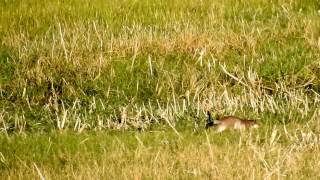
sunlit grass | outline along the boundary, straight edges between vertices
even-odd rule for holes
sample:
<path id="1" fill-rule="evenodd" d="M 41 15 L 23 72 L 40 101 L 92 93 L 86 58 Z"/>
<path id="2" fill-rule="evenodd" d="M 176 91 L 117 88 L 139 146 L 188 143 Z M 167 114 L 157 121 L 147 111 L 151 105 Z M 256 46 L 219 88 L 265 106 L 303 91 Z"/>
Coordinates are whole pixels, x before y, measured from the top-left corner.
<path id="1" fill-rule="evenodd" d="M 145 132 L 141 133 L 130 131 L 124 133 L 107 131 L 103 133 L 87 133 L 75 134 L 71 132 L 47 134 L 46 136 L 35 134 L 24 137 L 20 136 L 1 139 L 1 161 L 2 177 L 17 178 L 35 178 L 41 176 L 53 179 L 63 179 L 67 178 L 76 179 L 91 179 L 110 178 L 114 179 L 151 178 L 161 179 L 174 178 L 182 179 L 186 178 L 241 179 L 258 179 L 262 178 L 271 179 L 278 178 L 282 179 L 303 178 L 316 178 L 320 176 L 317 170 L 320 166 L 318 161 L 319 139 L 319 134 L 312 132 L 309 127 L 294 128 L 286 126 L 265 127 L 258 131 L 248 131 L 243 133 L 230 131 L 219 135 L 213 131 L 203 131 L 196 133 L 188 131 L 182 131 L 180 139 L 172 130 Z"/>

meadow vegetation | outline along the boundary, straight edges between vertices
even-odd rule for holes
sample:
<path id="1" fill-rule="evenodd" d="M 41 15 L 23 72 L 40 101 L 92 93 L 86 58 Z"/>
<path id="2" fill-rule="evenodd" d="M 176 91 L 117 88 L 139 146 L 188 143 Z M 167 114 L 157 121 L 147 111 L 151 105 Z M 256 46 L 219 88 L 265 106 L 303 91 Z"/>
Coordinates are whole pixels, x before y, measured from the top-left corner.
<path id="1" fill-rule="evenodd" d="M 316 0 L 274 0 L 270 1 L 258 0 L 175 0 L 171 1 L 131 0 L 108 1 L 98 0 L 42 1 L 0 0 L 0 179 L 31 179 L 43 177 L 50 179 L 172 179 L 276 179 L 302 179 L 319 178 L 320 156 L 320 2 Z M 262 128 L 243 132 L 227 132 L 220 134 L 204 130 L 207 109 L 215 114 L 231 115 L 258 120 Z"/>

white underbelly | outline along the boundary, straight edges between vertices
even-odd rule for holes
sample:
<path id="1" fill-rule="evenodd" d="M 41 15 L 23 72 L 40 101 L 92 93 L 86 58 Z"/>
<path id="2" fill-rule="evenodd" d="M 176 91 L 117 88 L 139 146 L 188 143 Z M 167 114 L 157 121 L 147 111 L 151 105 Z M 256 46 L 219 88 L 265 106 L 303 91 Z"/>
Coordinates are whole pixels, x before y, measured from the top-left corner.
<path id="1" fill-rule="evenodd" d="M 245 129 L 246 128 L 244 124 L 240 121 L 236 121 L 234 125 L 234 129 Z"/>

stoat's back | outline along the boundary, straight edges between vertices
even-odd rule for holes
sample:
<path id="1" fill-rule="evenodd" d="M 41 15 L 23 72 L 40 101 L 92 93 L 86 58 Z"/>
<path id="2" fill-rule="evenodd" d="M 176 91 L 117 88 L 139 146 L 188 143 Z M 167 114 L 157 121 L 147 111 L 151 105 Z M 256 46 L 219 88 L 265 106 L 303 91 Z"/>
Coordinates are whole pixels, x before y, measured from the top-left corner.
<path id="1" fill-rule="evenodd" d="M 236 123 L 240 121 L 241 121 L 241 119 L 233 116 L 225 116 L 227 117 L 223 117 L 217 121 L 221 122 L 218 124 L 223 124 L 228 126 L 232 126 Z"/>
<path id="2" fill-rule="evenodd" d="M 245 129 L 251 127 L 258 127 L 258 125 L 256 121 L 254 120 L 246 120 L 242 119 L 232 116 L 227 116 L 222 118 L 217 121 L 218 122 L 218 126 L 217 131 L 220 132 L 221 132 L 229 128 L 236 129 Z"/>

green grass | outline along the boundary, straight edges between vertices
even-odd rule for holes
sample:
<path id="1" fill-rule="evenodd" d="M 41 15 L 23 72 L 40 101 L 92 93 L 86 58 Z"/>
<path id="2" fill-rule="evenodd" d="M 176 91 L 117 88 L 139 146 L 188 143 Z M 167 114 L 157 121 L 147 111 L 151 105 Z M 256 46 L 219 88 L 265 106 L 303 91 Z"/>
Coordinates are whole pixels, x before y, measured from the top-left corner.
<path id="1" fill-rule="evenodd" d="M 303 127 L 293 130 L 291 126 L 287 132 L 280 126 L 274 126 L 270 132 L 271 127 L 266 127 L 259 130 L 242 133 L 229 131 L 222 134 L 217 134 L 212 131 L 205 131 L 193 132 L 189 130 L 180 131 L 180 139 L 172 130 L 166 130 L 143 132 L 128 131 L 124 132 L 115 131 L 78 133 L 70 132 L 57 132 L 46 134 L 26 134 L 26 136 L 1 137 L 1 177 L 14 179 L 19 178 L 34 178 L 42 176 L 52 179 L 95 179 L 99 178 L 116 179 L 148 178 L 166 179 L 176 178 L 180 179 L 199 178 L 234 178 L 238 179 L 259 178 L 280 178 L 290 179 L 298 177 L 302 179 L 319 178 L 317 170 L 320 166 L 318 160 L 319 138 L 318 134 L 309 133 L 310 129 Z"/>
<path id="2" fill-rule="evenodd" d="M 34 178 L 38 176 L 37 167 L 48 177 L 55 179 L 65 178 L 61 174 L 66 174 L 66 178 L 126 178 L 130 180 L 132 176 L 154 179 L 177 177 L 182 179 L 191 178 L 190 172 L 194 170 L 199 178 L 235 179 L 239 176 L 244 179 L 253 178 L 297 178 L 320 177 L 315 170 L 319 165 L 311 156 L 319 153 L 316 145 L 320 113 L 320 4 L 317 0 L 301 1 L 228 0 L 224 1 L 212 0 L 195 1 L 189 0 L 172 1 L 130 0 L 112 1 L 92 0 L 62 1 L 56 0 L 48 2 L 33 0 L 26 2 L 19 0 L 0 0 L 0 159 L 3 178 Z M 232 115 L 258 120 L 262 127 L 260 131 L 253 134 L 249 139 L 254 141 L 253 146 L 245 142 L 238 151 L 240 139 L 248 136 L 230 133 L 219 135 L 210 132 L 208 136 L 213 147 L 209 151 L 204 129 L 207 109 L 215 114 Z M 269 144 L 262 139 L 272 139 L 275 125 L 287 138 L 274 144 Z M 285 165 L 280 159 L 286 154 L 294 156 Z M 160 143 L 164 139 L 175 141 L 175 145 L 164 145 Z M 268 148 L 274 149 L 271 154 L 278 151 L 278 156 L 267 157 Z M 151 161 L 158 152 L 164 152 L 157 162 Z M 137 144 L 137 133 L 145 145 Z M 242 158 L 237 158 L 240 152 L 247 154 Z M 301 134 L 308 134 L 309 139 L 303 139 Z M 93 176 L 94 168 L 99 172 Z M 168 150 L 176 147 L 174 153 Z M 60 161 L 69 162 L 63 166 Z M 283 127 L 287 127 L 288 132 L 284 132 Z M 80 142 L 86 138 L 91 141 Z M 108 145 L 113 148 L 105 150 Z M 137 153 L 145 154 L 137 157 Z M 179 133 L 182 139 L 177 138 Z"/>

